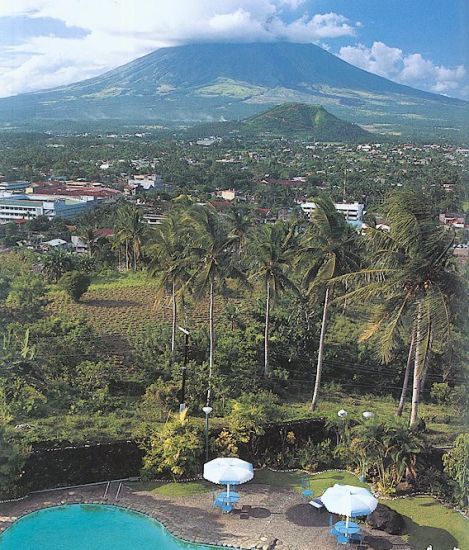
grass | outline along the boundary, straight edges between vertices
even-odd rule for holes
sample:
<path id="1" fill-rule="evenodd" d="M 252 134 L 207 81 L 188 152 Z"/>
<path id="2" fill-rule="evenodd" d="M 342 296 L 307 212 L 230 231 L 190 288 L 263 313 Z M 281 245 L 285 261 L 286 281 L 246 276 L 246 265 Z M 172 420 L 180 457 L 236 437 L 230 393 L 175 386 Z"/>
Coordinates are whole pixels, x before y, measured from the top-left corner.
<path id="1" fill-rule="evenodd" d="M 452 550 L 455 546 L 463 550 L 469 547 L 469 521 L 460 514 L 444 506 L 435 499 L 423 496 L 382 502 L 404 516 L 408 534 L 404 538 L 418 550 L 426 548 L 431 544 L 435 550 Z"/>
<path id="2" fill-rule="evenodd" d="M 308 479 L 308 486 L 312 489 L 315 496 L 320 496 L 328 488 L 337 483 L 342 484 L 369 487 L 367 484 L 361 483 L 355 475 L 346 471 L 328 471 L 319 473 L 314 475 L 310 475 L 302 471 L 296 472 L 276 472 L 269 470 L 260 470 L 255 472 L 255 481 L 259 483 L 280 487 L 289 487 L 296 491 L 301 492 L 303 480 Z"/>
<path id="3" fill-rule="evenodd" d="M 138 492 L 145 492 L 157 495 L 172 497 L 188 497 L 213 491 L 216 486 L 202 480 L 201 481 L 181 482 L 182 483 L 170 482 L 160 482 L 156 481 L 140 482 L 131 483 L 133 489 Z"/>

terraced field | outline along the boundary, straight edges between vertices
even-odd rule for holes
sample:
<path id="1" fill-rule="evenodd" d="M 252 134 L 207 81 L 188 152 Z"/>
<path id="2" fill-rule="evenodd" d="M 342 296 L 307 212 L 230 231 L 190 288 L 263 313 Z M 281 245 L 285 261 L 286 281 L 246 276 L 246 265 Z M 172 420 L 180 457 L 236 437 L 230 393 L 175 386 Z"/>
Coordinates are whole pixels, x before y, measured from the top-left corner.
<path id="1" fill-rule="evenodd" d="M 155 304 L 156 292 L 155 284 L 141 273 L 102 281 L 98 279 L 81 299 L 80 303 L 73 303 L 63 292 L 50 292 L 49 310 L 54 313 L 65 313 L 75 318 L 85 318 L 95 330 L 103 336 L 114 336 L 126 339 L 131 336 L 136 336 L 156 322 L 171 321 L 171 310 L 170 297 L 168 296 L 159 304 Z M 208 304 L 203 300 L 196 303 L 187 305 L 184 311 L 180 313 L 181 324 L 185 321 L 191 326 L 208 322 Z M 215 316 L 221 315 L 224 309 L 224 303 L 223 299 L 217 299 L 215 305 Z"/>

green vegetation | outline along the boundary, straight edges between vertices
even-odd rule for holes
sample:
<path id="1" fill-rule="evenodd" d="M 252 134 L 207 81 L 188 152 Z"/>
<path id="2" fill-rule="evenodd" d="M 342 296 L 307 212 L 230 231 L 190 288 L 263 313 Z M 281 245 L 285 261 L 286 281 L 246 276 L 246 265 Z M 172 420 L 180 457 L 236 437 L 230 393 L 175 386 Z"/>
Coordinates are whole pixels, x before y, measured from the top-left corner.
<path id="1" fill-rule="evenodd" d="M 180 482 L 158 482 L 154 481 L 138 482 L 130 484 L 133 490 L 140 492 L 149 492 L 152 494 L 170 497 L 186 497 L 205 493 L 213 491 L 215 486 L 213 484 L 200 480 L 202 481 Z"/>
<path id="2" fill-rule="evenodd" d="M 469 540 L 467 519 L 456 512 L 444 506 L 431 497 L 414 497 L 401 499 L 384 501 L 382 502 L 404 516 L 406 530 L 409 534 L 405 537 L 415 548 L 425 548 L 430 545 L 439 550 L 453 550 L 454 547 L 465 548 L 469 545 Z"/>

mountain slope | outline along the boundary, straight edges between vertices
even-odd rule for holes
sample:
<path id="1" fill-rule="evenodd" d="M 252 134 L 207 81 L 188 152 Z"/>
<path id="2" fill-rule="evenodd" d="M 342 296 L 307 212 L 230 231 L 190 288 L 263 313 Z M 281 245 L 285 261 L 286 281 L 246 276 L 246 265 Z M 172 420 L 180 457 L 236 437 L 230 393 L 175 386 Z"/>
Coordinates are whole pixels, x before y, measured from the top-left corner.
<path id="1" fill-rule="evenodd" d="M 331 114 L 321 106 L 293 103 L 286 103 L 272 108 L 239 122 L 234 121 L 202 124 L 190 127 L 184 133 L 185 137 L 191 139 L 212 136 L 240 136 L 249 137 L 256 136 L 295 137 L 301 139 L 318 141 L 353 142 L 373 139 L 372 134 L 366 131 L 359 126 L 340 119 Z"/>
<path id="2" fill-rule="evenodd" d="M 96 78 L 52 90 L 21 95 L 0 100 L 0 124 L 20 124 L 28 121 L 83 120 L 118 120 L 136 123 L 148 123 L 154 121 L 189 122 L 231 119 L 252 115 L 268 106 L 288 102 L 322 104 L 333 114 L 386 131 L 400 131 L 404 128 L 454 128 L 455 135 L 467 123 L 469 115 L 467 102 L 421 91 L 400 85 L 352 66 L 315 45 L 284 43 L 248 44 L 203 44 L 161 49 Z"/>
<path id="3" fill-rule="evenodd" d="M 280 105 L 246 120 L 245 125 L 251 132 L 267 132 L 280 135 L 297 134 L 305 134 L 316 140 L 329 141 L 344 141 L 371 137 L 371 134 L 357 125 L 342 120 L 331 114 L 321 106 L 293 103 Z"/>

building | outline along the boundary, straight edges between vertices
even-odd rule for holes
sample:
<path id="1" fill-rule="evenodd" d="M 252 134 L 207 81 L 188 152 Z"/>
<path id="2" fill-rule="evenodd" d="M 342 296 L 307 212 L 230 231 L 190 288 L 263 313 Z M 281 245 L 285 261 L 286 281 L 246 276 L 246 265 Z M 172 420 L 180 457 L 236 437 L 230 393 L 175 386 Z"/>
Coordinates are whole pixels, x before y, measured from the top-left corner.
<path id="1" fill-rule="evenodd" d="M 46 199 L 29 195 L 11 195 L 7 197 L 0 197 L 0 223 L 7 223 L 12 221 L 27 220 L 34 219 L 41 216 L 45 216 L 49 219 L 59 218 L 65 218 L 70 219 L 90 209 L 94 206 L 94 202 L 74 199 L 68 199 L 58 198 Z"/>
<path id="2" fill-rule="evenodd" d="M 364 212 L 364 205 L 360 203 L 357 202 L 353 203 L 335 203 L 334 205 L 337 211 L 341 212 L 344 216 L 347 221 L 354 222 L 362 221 Z M 300 206 L 304 214 L 310 219 L 312 212 L 316 209 L 316 204 L 313 202 L 305 202 L 300 204 Z"/>
<path id="3" fill-rule="evenodd" d="M 157 191 L 170 193 L 174 190 L 174 186 L 172 184 L 164 182 L 162 176 L 157 174 L 153 174 L 149 175 L 135 175 L 129 178 L 127 183 L 127 187 L 131 194 L 134 195 L 139 191 Z"/>
<path id="4" fill-rule="evenodd" d="M 451 226 L 460 229 L 464 229 L 465 225 L 465 217 L 464 213 L 443 213 L 439 215 L 439 221 L 444 225 Z"/>
<path id="5" fill-rule="evenodd" d="M 6 194 L 17 193 L 17 192 L 24 193 L 26 189 L 30 186 L 30 182 L 24 181 L 0 181 L 0 195 Z"/>

